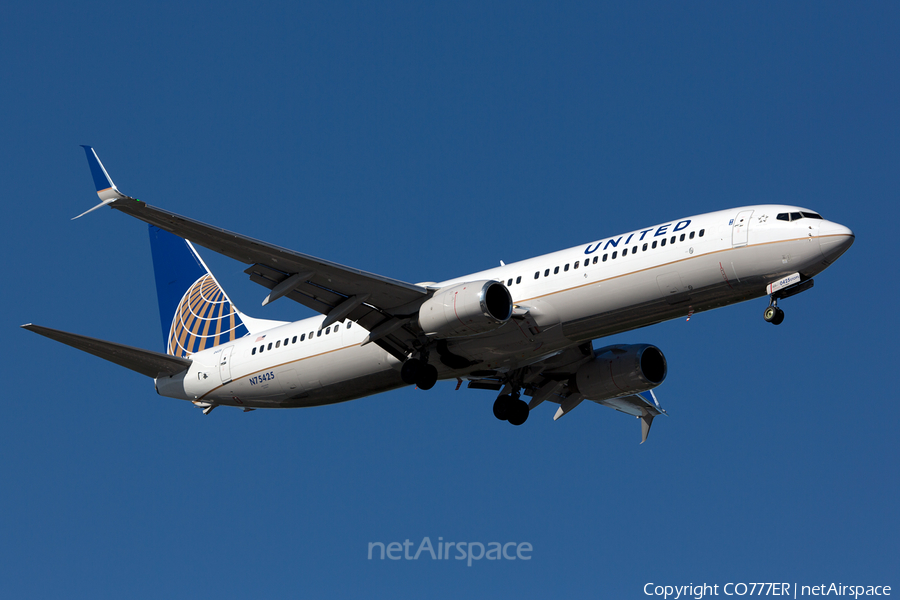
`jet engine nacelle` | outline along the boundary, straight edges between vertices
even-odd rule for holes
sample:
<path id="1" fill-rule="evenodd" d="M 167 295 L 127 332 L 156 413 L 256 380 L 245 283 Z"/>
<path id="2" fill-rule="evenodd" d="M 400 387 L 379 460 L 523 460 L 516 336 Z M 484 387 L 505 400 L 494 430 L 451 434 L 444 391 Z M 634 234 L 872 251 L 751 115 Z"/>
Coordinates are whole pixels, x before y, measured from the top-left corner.
<path id="1" fill-rule="evenodd" d="M 639 393 L 656 387 L 663 382 L 668 372 L 665 357 L 656 346 L 645 344 L 637 345 L 615 345 L 596 350 L 594 360 L 581 366 L 573 377 L 576 390 L 586 398 L 592 400 L 601 400 Z"/>
<path id="2" fill-rule="evenodd" d="M 419 325 L 427 335 L 438 338 L 468 337 L 497 329 L 510 319 L 513 309 L 512 299 L 507 287 L 498 281 L 489 280 L 462 283 L 438 290 L 430 299 L 423 303 L 419 311 Z"/>

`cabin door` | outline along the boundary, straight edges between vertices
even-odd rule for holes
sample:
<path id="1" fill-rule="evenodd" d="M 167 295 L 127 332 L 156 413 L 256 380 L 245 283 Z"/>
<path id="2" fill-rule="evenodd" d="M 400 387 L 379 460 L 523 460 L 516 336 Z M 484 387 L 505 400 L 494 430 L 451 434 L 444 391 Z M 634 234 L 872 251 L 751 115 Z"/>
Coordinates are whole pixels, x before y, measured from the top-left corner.
<path id="1" fill-rule="evenodd" d="M 228 346 L 223 349 L 219 357 L 219 370 L 222 384 L 227 384 L 232 380 L 230 364 L 231 362 L 231 357 L 233 346 Z"/>
<path id="2" fill-rule="evenodd" d="M 747 210 L 739 213 L 733 223 L 733 247 L 738 247 L 747 245 L 748 241 L 748 233 L 750 220 L 753 210 Z"/>

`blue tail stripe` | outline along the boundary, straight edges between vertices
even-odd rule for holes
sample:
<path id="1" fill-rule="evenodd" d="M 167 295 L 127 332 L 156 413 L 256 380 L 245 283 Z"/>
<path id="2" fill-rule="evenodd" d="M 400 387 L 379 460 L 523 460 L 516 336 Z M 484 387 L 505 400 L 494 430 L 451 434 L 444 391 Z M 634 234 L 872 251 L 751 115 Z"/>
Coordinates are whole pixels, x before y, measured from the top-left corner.
<path id="1" fill-rule="evenodd" d="M 190 245 L 183 239 L 151 225 L 149 229 L 164 343 L 168 354 L 181 357 L 187 357 L 194 353 L 235 340 L 249 334 L 240 314 Z"/>
<path id="2" fill-rule="evenodd" d="M 168 339 L 173 319 L 184 294 L 198 279 L 206 274 L 206 270 L 198 260 L 185 240 L 151 225 L 149 226 L 150 240 L 164 345 L 168 346 Z"/>

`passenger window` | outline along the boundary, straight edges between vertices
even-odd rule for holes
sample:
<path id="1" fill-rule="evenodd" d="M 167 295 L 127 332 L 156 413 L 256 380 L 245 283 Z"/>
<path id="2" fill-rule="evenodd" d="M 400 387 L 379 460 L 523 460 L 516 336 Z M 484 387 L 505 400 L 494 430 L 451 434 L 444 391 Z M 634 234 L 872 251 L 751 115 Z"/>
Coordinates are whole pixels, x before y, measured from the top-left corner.
<path id="1" fill-rule="evenodd" d="M 701 229 L 699 232 L 699 237 L 703 237 L 705 232 L 705 229 Z"/>
<path id="2" fill-rule="evenodd" d="M 685 239 L 685 235 L 683 232 L 680 236 L 679 241 L 684 241 Z"/>
<path id="3" fill-rule="evenodd" d="M 275 348 L 279 348 L 281 344 L 281 340 L 279 340 L 275 342 Z"/>
<path id="4" fill-rule="evenodd" d="M 656 249 L 657 247 L 657 241 L 653 241 L 652 244 L 652 249 Z"/>
<path id="5" fill-rule="evenodd" d="M 269 343 L 267 347 L 268 350 L 271 350 L 272 349 L 272 345 L 274 344 L 270 343 Z"/>
<path id="6" fill-rule="evenodd" d="M 261 345 L 263 346 L 260 346 L 259 351 L 261 354 L 264 351 L 265 347 L 265 345 Z"/>
<path id="7" fill-rule="evenodd" d="M 349 329 L 351 327 L 352 323 L 352 321 L 348 321 L 346 325 L 346 328 Z"/>
<path id="8" fill-rule="evenodd" d="M 569 265 L 568 263 L 564 265 L 564 270 L 566 273 L 569 269 Z"/>
<path id="9" fill-rule="evenodd" d="M 626 247 L 625 249 L 623 249 L 622 254 L 623 258 L 625 255 L 626 257 L 628 253 L 628 249 Z M 615 259 L 615 256 L 614 257 Z"/>
<path id="10" fill-rule="evenodd" d="M 647 251 L 648 247 L 648 244 L 646 243 L 644 243 L 642 247 L 642 251 Z"/>
<path id="11" fill-rule="evenodd" d="M 598 260 L 598 258 L 596 255 L 593 259 L 593 264 L 597 264 Z M 604 255 L 604 262 L 606 259 L 606 255 Z"/>
<path id="12" fill-rule="evenodd" d="M 521 276 L 518 276 L 516 279 L 516 284 L 520 284 L 521 282 Z"/>
<path id="13" fill-rule="evenodd" d="M 534 276 L 534 279 L 538 279 L 540 274 L 539 272 L 536 272 Z"/>
<path id="14" fill-rule="evenodd" d="M 670 242 L 670 243 L 674 244 L 676 240 L 676 236 L 672 236 Z"/>
<path id="15" fill-rule="evenodd" d="M 580 261 L 576 261 L 574 264 L 574 269 L 578 269 L 579 267 Z"/>
<path id="16" fill-rule="evenodd" d="M 316 336 L 317 337 L 321 337 L 322 333 L 322 331 L 321 329 L 317 331 Z"/>
<path id="17" fill-rule="evenodd" d="M 558 274 L 559 272 L 559 266 L 556 266 L 554 269 L 554 274 Z"/>
<path id="18" fill-rule="evenodd" d="M 327 335 L 330 334 L 331 330 L 331 327 L 327 327 L 325 331 L 326 336 Z"/>
<path id="19" fill-rule="evenodd" d="M 314 332 L 310 332 L 309 337 L 311 340 L 314 336 Z"/>
<path id="20" fill-rule="evenodd" d="M 632 249 L 632 254 L 635 254 L 637 252 L 637 248 L 639 247 L 635 246 Z"/>
<path id="21" fill-rule="evenodd" d="M 300 342 L 305 341 L 306 335 L 305 333 L 300 336 Z"/>
<path id="22" fill-rule="evenodd" d="M 612 259 L 616 259 L 617 255 L 617 251 L 614 251 L 612 254 Z"/>
<path id="23" fill-rule="evenodd" d="M 257 351 L 258 350 L 254 347 L 252 350 L 251 355 L 255 355 Z"/>
<path id="24" fill-rule="evenodd" d="M 660 243 L 660 246 L 663 247 L 665 246 L 667 242 L 666 238 L 663 238 Z"/>
<path id="25" fill-rule="evenodd" d="M 294 336 L 292 339 L 292 343 L 296 344 L 298 339 L 297 336 Z"/>
<path id="26" fill-rule="evenodd" d="M 510 278 L 507 283 L 507 287 L 511 286 L 513 280 Z"/>
<path id="27" fill-rule="evenodd" d="M 338 324 L 337 323 L 334 327 L 334 332 L 338 332 L 340 325 Z"/>
<path id="28" fill-rule="evenodd" d="M 607 260 L 608 254 L 604 254 L 602 258 L 603 262 L 606 262 Z M 595 259 L 596 261 L 596 256 Z"/>
<path id="29" fill-rule="evenodd" d="M 287 346 L 289 344 L 289 340 L 287 337 L 284 341 L 284 345 Z"/>
<path id="30" fill-rule="evenodd" d="M 691 231 L 689 235 L 689 239 L 694 239 L 695 235 L 695 232 Z"/>
<path id="31" fill-rule="evenodd" d="M 544 277 L 548 277 L 550 272 L 550 269 L 546 269 L 544 273 Z"/>

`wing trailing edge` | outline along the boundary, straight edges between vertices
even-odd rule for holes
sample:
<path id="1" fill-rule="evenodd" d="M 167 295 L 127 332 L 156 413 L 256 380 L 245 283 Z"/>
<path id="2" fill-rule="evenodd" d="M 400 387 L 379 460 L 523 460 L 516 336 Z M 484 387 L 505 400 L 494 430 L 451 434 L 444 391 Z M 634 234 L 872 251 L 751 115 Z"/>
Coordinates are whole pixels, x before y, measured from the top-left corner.
<path id="1" fill-rule="evenodd" d="M 151 206 L 118 190 L 92 147 L 84 146 L 95 187 L 102 202 L 79 217 L 105 205 L 143 221 L 157 228 L 251 266 L 246 270 L 251 280 L 271 290 L 264 305 L 283 295 L 334 320 L 350 319 L 370 331 L 387 319 L 395 317 L 404 318 L 416 312 L 419 306 L 433 294 L 433 290 L 286 249 Z M 414 349 L 417 336 L 416 326 L 411 323 L 374 342 L 400 360 L 405 360 Z"/>

